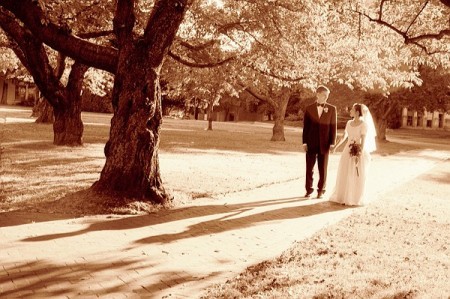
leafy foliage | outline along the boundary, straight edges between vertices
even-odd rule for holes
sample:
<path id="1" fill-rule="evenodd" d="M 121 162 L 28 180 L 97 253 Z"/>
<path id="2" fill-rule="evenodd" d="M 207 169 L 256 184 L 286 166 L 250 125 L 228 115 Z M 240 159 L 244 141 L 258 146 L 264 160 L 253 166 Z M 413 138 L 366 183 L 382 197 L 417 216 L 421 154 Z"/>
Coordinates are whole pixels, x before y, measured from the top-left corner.
<path id="1" fill-rule="evenodd" d="M 428 66 L 422 66 L 420 69 L 421 78 L 423 82 L 420 86 L 415 85 L 409 90 L 399 91 L 391 96 L 394 97 L 405 107 L 420 111 L 425 108 L 429 111 L 439 110 L 446 111 L 450 109 L 450 78 L 449 70 L 445 70 L 441 68 L 435 69 Z"/>
<path id="2" fill-rule="evenodd" d="M 410 45 L 421 53 L 432 55 L 432 57 L 417 57 L 423 63 L 439 64 L 449 68 L 449 60 L 448 55 L 450 48 L 449 40 L 450 36 L 450 29 L 448 21 L 450 14 L 450 1 L 416 1 L 412 0 L 402 1 L 383 1 L 349 1 L 353 11 L 355 11 L 365 18 L 394 32 L 403 40 L 405 44 Z"/>
<path id="3" fill-rule="evenodd" d="M 1 63 L 0 68 L 0 73 L 4 75 L 12 72 L 18 69 L 19 67 L 20 62 L 19 61 L 11 49 L 4 47 L 0 47 L 0 59 Z"/>

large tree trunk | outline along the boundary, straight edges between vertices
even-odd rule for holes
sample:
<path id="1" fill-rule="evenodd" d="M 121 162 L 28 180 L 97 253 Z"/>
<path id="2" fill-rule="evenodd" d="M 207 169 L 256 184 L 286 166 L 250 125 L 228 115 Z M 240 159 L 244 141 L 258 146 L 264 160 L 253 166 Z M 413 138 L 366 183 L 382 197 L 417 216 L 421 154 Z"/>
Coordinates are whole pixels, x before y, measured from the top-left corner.
<path id="1" fill-rule="evenodd" d="M 37 116 L 36 123 L 53 123 L 54 119 L 53 107 L 51 105 L 45 98 L 41 97 L 33 110 L 33 115 Z"/>
<path id="2" fill-rule="evenodd" d="M 195 102 L 194 111 L 194 119 L 197 120 L 198 120 L 199 109 L 197 105 L 197 102 Z"/>
<path id="3" fill-rule="evenodd" d="M 142 38 L 134 39 L 134 3 L 130 1 L 119 1 L 114 21 L 114 31 L 117 37 L 119 48 L 119 54 L 115 77 L 112 102 L 114 111 L 114 115 L 111 121 L 110 138 L 105 147 L 106 161 L 99 180 L 92 186 L 94 190 L 104 193 L 111 193 L 125 197 L 146 200 L 156 203 L 165 203 L 172 199 L 163 187 L 160 173 L 158 151 L 159 153 L 160 128 L 162 121 L 161 93 L 159 80 L 163 61 L 180 25 L 185 13 L 187 0 L 176 1 L 156 1 Z"/>
<path id="4" fill-rule="evenodd" d="M 386 139 L 387 120 L 383 118 L 381 118 L 376 121 L 377 140 L 380 141 L 386 141 L 387 137 Z"/>
<path id="5" fill-rule="evenodd" d="M 67 98 L 63 105 L 57 106 L 54 109 L 55 120 L 53 124 L 54 134 L 54 144 L 57 145 L 78 146 L 83 144 L 82 137 L 84 128 L 81 116 L 81 111 L 82 101 L 81 92 L 83 84 L 84 75 L 88 69 L 88 67 L 78 63 L 74 63 L 71 71 L 66 89 L 67 93 L 66 94 Z"/>
<path id="6" fill-rule="evenodd" d="M 94 190 L 106 193 L 112 193 L 134 198 L 148 199 L 156 203 L 164 203 L 171 199 L 163 187 L 160 173 L 158 153 L 160 136 L 160 126 L 162 122 L 161 96 L 159 83 L 160 69 L 161 63 L 152 67 L 153 61 L 146 59 L 148 50 L 144 49 L 136 50 L 129 55 L 124 55 L 126 60 L 119 63 L 113 90 L 113 99 L 114 115 L 111 122 L 110 138 L 105 147 L 106 162 L 99 180 L 94 185 Z"/>
<path id="7" fill-rule="evenodd" d="M 213 112 L 213 105 L 211 102 L 209 105 L 207 114 L 208 124 L 207 130 L 213 130 L 212 126 L 213 120 L 212 116 Z"/>
<path id="8" fill-rule="evenodd" d="M 213 130 L 212 125 L 212 121 L 213 123 L 212 118 L 208 117 L 208 125 L 207 130 Z"/>
<path id="9" fill-rule="evenodd" d="M 280 96 L 281 97 L 280 101 L 276 102 L 276 105 L 273 105 L 274 111 L 275 109 L 274 116 L 274 121 L 273 134 L 271 140 L 272 141 L 285 141 L 284 128 L 284 122 L 287 105 L 289 101 L 289 93 L 283 89 Z"/>
<path id="10" fill-rule="evenodd" d="M 397 108 L 397 103 L 392 103 L 392 101 L 388 98 L 383 98 L 383 101 L 378 105 L 375 118 L 376 118 L 376 123 L 375 123 L 377 134 L 377 140 L 380 141 L 385 141 L 387 140 L 386 135 L 386 131 L 388 127 L 388 121 L 393 110 Z"/>
<path id="11" fill-rule="evenodd" d="M 225 111 L 224 121 L 229 121 L 230 108 L 226 108 Z"/>

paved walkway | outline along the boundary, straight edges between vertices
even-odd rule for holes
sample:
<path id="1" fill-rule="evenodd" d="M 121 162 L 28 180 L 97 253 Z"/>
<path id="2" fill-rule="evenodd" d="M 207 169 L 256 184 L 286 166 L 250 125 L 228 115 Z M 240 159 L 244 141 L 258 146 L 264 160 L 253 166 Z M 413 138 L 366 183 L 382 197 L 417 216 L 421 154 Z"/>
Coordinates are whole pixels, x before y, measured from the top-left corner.
<path id="1" fill-rule="evenodd" d="M 214 200 L 198 200 L 178 209 L 142 216 L 97 216 L 72 219 L 64 217 L 55 220 L 55 215 L 10 213 L 0 214 L 0 297 L 11 298 L 174 298 L 199 298 L 206 287 L 223 282 L 244 270 L 247 266 L 278 256 L 295 242 L 310 236 L 325 226 L 336 222 L 352 213 L 353 209 L 329 203 L 325 200 L 305 200 L 300 197 L 303 192 L 303 180 L 293 181 L 244 192 L 230 194 Z M 368 188 L 369 200 L 376 200 L 394 188 L 430 170 L 438 164 L 450 158 L 449 152 L 428 150 L 385 157 L 375 155 L 372 163 Z M 335 166 L 330 166 L 330 186 L 335 180 Z M 331 164 L 336 165 L 338 155 L 333 155 Z"/>

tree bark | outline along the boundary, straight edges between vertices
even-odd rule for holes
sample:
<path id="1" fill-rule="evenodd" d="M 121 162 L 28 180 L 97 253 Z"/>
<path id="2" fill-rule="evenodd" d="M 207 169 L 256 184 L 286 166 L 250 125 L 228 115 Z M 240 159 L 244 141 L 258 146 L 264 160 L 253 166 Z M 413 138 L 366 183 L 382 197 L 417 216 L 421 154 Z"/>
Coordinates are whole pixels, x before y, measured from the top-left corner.
<path id="1" fill-rule="evenodd" d="M 207 130 L 209 130 L 209 131 L 213 130 L 212 126 L 213 120 L 212 122 L 212 118 L 208 118 L 208 125 Z"/>
<path id="2" fill-rule="evenodd" d="M 194 119 L 197 120 L 198 120 L 198 116 L 199 112 L 198 104 L 197 100 L 195 100 L 194 105 Z"/>
<path id="3" fill-rule="evenodd" d="M 112 100 L 114 115 L 111 121 L 110 138 L 105 147 L 106 162 L 99 179 L 93 186 L 94 191 L 113 194 L 164 204 L 172 199 L 163 186 L 160 173 L 159 158 L 160 127 L 162 122 L 162 112 L 160 82 L 160 74 L 163 61 L 180 25 L 185 13 L 187 0 L 171 1 L 156 1 L 145 30 L 144 34 L 141 38 L 134 40 L 133 35 L 134 17 L 132 3 L 128 1 L 118 0 L 116 14 L 114 18 L 114 31 L 117 37 L 120 50 L 114 84 Z"/>
<path id="4" fill-rule="evenodd" d="M 83 144 L 82 138 L 84 129 L 83 123 L 81 117 L 81 113 L 82 99 L 81 94 L 83 83 L 84 75 L 88 69 L 88 67 L 76 62 L 73 64 L 66 89 L 66 98 L 63 105 L 57 106 L 54 109 L 55 120 L 53 124 L 54 136 L 54 145 L 78 146 Z"/>
<path id="5" fill-rule="evenodd" d="M 213 130 L 212 126 L 213 120 L 212 116 L 213 112 L 213 103 L 209 103 L 208 110 L 207 114 L 208 124 L 207 130 Z"/>
<path id="6" fill-rule="evenodd" d="M 377 140 L 380 141 L 386 141 L 387 139 L 386 137 L 387 121 L 386 119 L 381 119 L 379 120 L 378 120 L 376 125 L 377 135 Z"/>
<path id="7" fill-rule="evenodd" d="M 113 92 L 113 99 L 114 115 L 111 121 L 110 138 L 105 147 L 106 162 L 99 180 L 93 185 L 96 191 L 117 193 L 127 197 L 144 198 L 157 203 L 164 203 L 171 199 L 163 187 L 160 172 L 158 155 L 160 136 L 160 126 L 162 122 L 161 96 L 159 82 L 159 67 L 151 67 L 150 62 L 146 60 L 146 50 L 135 50 L 126 57 L 127 61 L 118 67 Z M 142 65 L 148 65 L 148 68 L 142 68 Z M 129 76 L 130 72 L 134 76 Z"/>
<path id="8" fill-rule="evenodd" d="M 54 119 L 53 108 L 48 101 L 44 98 L 40 98 L 35 108 L 35 116 L 37 116 L 36 123 L 53 123 Z"/>
<path id="9" fill-rule="evenodd" d="M 381 101 L 379 103 L 377 108 L 378 108 L 376 115 L 377 121 L 376 120 L 377 140 L 380 141 L 386 141 L 386 132 L 388 125 L 388 120 L 391 113 L 397 106 L 397 103 L 393 103 L 393 101 L 388 98 L 383 97 Z"/>
<path id="10" fill-rule="evenodd" d="M 275 111 L 274 114 L 274 121 L 273 134 L 271 140 L 272 141 L 285 141 L 284 129 L 284 125 L 285 115 L 287 107 L 289 100 L 289 92 L 284 89 L 283 89 L 280 95 L 281 99 L 276 102 L 275 101 L 276 105 L 272 105 Z"/>
<path id="11" fill-rule="evenodd" d="M 229 121 L 230 108 L 226 108 L 225 111 L 224 121 Z"/>

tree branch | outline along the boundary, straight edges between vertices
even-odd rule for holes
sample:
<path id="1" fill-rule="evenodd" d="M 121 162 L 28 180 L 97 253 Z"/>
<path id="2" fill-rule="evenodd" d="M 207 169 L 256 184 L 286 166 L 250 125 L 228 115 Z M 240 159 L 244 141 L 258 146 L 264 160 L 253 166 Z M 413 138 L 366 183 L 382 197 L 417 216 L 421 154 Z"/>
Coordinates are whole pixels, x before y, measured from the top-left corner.
<path id="1" fill-rule="evenodd" d="M 270 5 L 281 8 L 288 11 L 296 13 L 300 12 L 304 12 L 305 5 L 304 5 L 303 1 L 286 0 L 282 1 L 283 0 L 278 0 L 276 1 L 272 1 Z M 254 0 L 240 0 L 250 3 L 254 4 L 257 3 L 261 3 Z M 262 1 L 263 4 L 266 1 Z"/>
<path id="2" fill-rule="evenodd" d="M 66 56 L 60 53 L 58 53 L 57 61 L 57 65 L 54 71 L 55 77 L 59 79 L 57 80 L 61 79 L 62 76 L 64 72 L 66 64 L 65 65 Z"/>
<path id="3" fill-rule="evenodd" d="M 369 21 L 374 22 L 388 28 L 396 33 L 401 36 L 404 40 L 405 44 L 411 44 L 416 46 L 420 48 L 428 55 L 432 55 L 438 53 L 442 53 L 442 51 L 429 51 L 427 47 L 419 42 L 425 40 L 434 39 L 439 40 L 446 36 L 450 36 L 450 29 L 444 29 L 437 33 L 425 34 L 420 35 L 413 37 L 409 37 L 407 32 L 410 27 L 408 27 L 407 31 L 402 31 L 393 25 L 381 19 L 382 13 L 382 6 L 386 0 L 380 4 L 380 8 L 379 17 L 375 19 L 365 13 L 355 10 L 352 11 L 367 18 Z"/>
<path id="4" fill-rule="evenodd" d="M 97 38 L 102 37 L 108 36 L 114 34 L 114 31 L 112 30 L 104 30 L 100 31 L 90 32 L 83 33 L 79 33 L 75 35 L 83 39 Z"/>
<path id="5" fill-rule="evenodd" d="M 198 51 L 203 50 L 214 45 L 217 41 L 213 40 L 211 40 L 197 45 L 193 45 L 189 43 L 184 41 L 179 41 L 180 45 L 192 51 Z"/>
<path id="6" fill-rule="evenodd" d="M 40 6 L 38 1 L 32 0 L 1 0 L 0 6 L 14 14 L 33 34 L 37 38 L 52 48 L 84 64 L 107 71 L 114 74 L 116 71 L 118 59 L 118 50 L 111 47 L 107 47 L 95 44 L 81 39 L 67 32 L 67 30 L 52 23 L 46 18 Z"/>
<path id="7" fill-rule="evenodd" d="M 236 59 L 236 57 L 230 57 L 220 61 L 216 62 L 204 63 L 200 63 L 192 62 L 185 60 L 185 59 L 169 50 L 168 54 L 171 58 L 180 63 L 189 67 L 198 68 L 211 68 L 223 65 Z"/>
<path id="8" fill-rule="evenodd" d="M 440 0 L 441 3 L 448 7 L 450 7 L 450 0 Z"/>
<path id="9" fill-rule="evenodd" d="M 1 41 L 0 42 L 0 48 L 10 48 L 11 44 L 9 42 Z"/>
<path id="10" fill-rule="evenodd" d="M 265 49 L 269 52 L 271 52 L 275 55 L 278 53 L 273 49 L 267 45 L 262 42 L 264 41 L 259 40 L 259 38 L 250 32 L 244 25 L 255 23 L 253 24 L 259 24 L 258 22 L 254 21 L 245 21 L 247 22 L 235 21 L 237 22 L 229 23 L 225 24 L 219 27 L 218 32 L 219 32 L 227 36 L 232 40 L 234 41 L 234 40 L 228 33 L 229 30 L 234 29 L 239 30 L 251 37 L 251 39 L 253 39 L 255 43 L 259 45 L 264 49 Z M 236 41 L 235 42 L 238 44 Z"/>
<path id="11" fill-rule="evenodd" d="M 271 103 L 269 104 L 273 105 L 276 103 L 268 97 L 265 96 L 255 91 L 255 90 L 248 86 L 244 86 L 243 84 L 239 84 L 243 87 L 244 92 L 245 91 L 255 98 L 261 101 Z"/>
<path id="12" fill-rule="evenodd" d="M 186 10 L 187 10 L 188 0 L 176 0 L 168 1 L 156 0 L 145 29 L 143 39 L 146 44 L 151 46 L 151 50 L 158 55 L 164 55 L 169 48 L 184 17 Z"/>
<path id="13" fill-rule="evenodd" d="M 54 71 L 49 62 L 47 54 L 41 41 L 35 38 L 32 33 L 18 23 L 14 16 L 0 8 L 0 24 L 1 26 L 8 36 L 18 46 L 13 48 L 13 49 L 19 59 L 33 77 L 35 82 L 46 99 L 51 103 L 53 107 L 57 107 L 63 104 L 65 97 L 62 93 L 64 92 L 64 88 L 59 79 L 55 77 Z"/>
<path id="14" fill-rule="evenodd" d="M 12 39 L 9 46 L 17 57 L 24 67 L 28 70 L 30 66 L 28 62 L 27 58 L 25 54 L 17 43 L 11 38 L 8 39 Z"/>
<path id="15" fill-rule="evenodd" d="M 409 25 L 405 31 L 405 34 L 407 34 L 407 33 L 411 27 L 415 22 L 419 16 L 423 11 L 427 5 L 429 1 L 426 1 L 420 10 L 416 15 Z"/>
<path id="16" fill-rule="evenodd" d="M 299 82 L 306 79 L 306 77 L 299 77 L 295 78 L 286 77 L 276 74 L 272 71 L 262 70 L 257 67 L 251 63 L 244 63 L 243 65 L 265 76 L 271 77 L 282 81 L 289 82 Z"/>
<path id="17" fill-rule="evenodd" d="M 132 40 L 133 38 L 132 32 L 135 24 L 136 18 L 134 14 L 134 0 L 118 0 L 113 22 L 113 28 L 114 32 L 117 37 L 119 48 Z"/>

